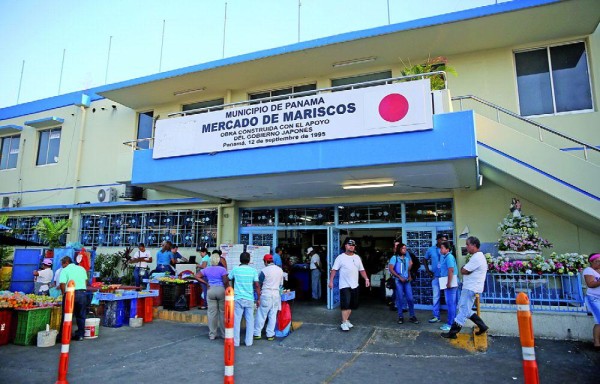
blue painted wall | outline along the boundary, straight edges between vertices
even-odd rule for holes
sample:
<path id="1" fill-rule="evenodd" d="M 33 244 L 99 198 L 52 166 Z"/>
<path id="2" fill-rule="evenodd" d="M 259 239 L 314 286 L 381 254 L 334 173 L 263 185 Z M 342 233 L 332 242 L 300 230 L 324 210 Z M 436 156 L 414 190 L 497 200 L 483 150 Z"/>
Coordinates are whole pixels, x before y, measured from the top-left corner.
<path id="1" fill-rule="evenodd" d="M 434 115 L 434 129 L 424 131 L 298 144 L 224 152 L 213 155 L 205 154 L 165 159 L 152 159 L 152 150 L 141 150 L 134 153 L 132 184 L 162 183 L 172 181 L 184 181 L 228 177 L 238 177 L 255 175 L 327 170 L 332 169 L 400 164 L 419 162 L 442 161 L 467 158 L 473 158 L 477 156 L 474 116 L 472 110 L 453 113 Z"/>

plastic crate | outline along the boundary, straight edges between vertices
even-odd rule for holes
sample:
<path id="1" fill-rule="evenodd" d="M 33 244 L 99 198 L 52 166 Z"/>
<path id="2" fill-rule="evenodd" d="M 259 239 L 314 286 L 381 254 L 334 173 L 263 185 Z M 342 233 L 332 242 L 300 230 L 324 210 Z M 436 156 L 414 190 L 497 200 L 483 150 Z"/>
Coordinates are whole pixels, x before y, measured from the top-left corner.
<path id="1" fill-rule="evenodd" d="M 200 284 L 191 283 L 186 285 L 185 295 L 188 301 L 189 308 L 191 308 L 202 305 L 202 297 L 201 299 L 202 288 Z"/>
<path id="2" fill-rule="evenodd" d="M 151 322 L 153 321 L 153 299 L 150 297 L 143 299 L 144 303 L 144 311 L 143 315 L 144 323 Z"/>
<path id="3" fill-rule="evenodd" d="M 17 310 L 18 316 L 17 328 L 14 343 L 20 345 L 33 345 L 37 340 L 37 332 L 46 329 L 46 325 L 50 324 L 51 316 L 51 308 L 48 307 L 44 308 L 23 310 Z"/>
<path id="4" fill-rule="evenodd" d="M 116 299 L 116 295 L 113 293 L 108 293 L 98 292 L 96 297 L 97 297 L 98 300 L 111 301 Z"/>
<path id="5" fill-rule="evenodd" d="M 0 309 L 0 345 L 4 345 L 9 343 L 10 339 L 10 334 L 12 321 L 13 313 L 12 309 Z"/>
<path id="6" fill-rule="evenodd" d="M 157 307 L 162 305 L 162 286 L 158 283 L 154 283 L 150 282 L 149 285 L 151 291 L 155 291 L 154 290 L 158 291 L 158 295 L 155 297 L 153 297 L 153 306 Z"/>
<path id="7" fill-rule="evenodd" d="M 101 323 L 102 326 L 107 327 L 117 328 L 123 326 L 124 321 L 125 317 L 125 304 L 123 300 L 118 300 L 105 303 L 105 307 Z"/>
<path id="8" fill-rule="evenodd" d="M 51 311 L 50 328 L 54 330 L 60 331 L 61 324 L 62 318 L 62 307 L 60 306 L 54 306 L 56 307 L 51 307 Z"/>
<path id="9" fill-rule="evenodd" d="M 150 298 L 158 297 L 159 295 L 159 289 L 150 289 L 152 290 L 147 290 L 139 291 L 138 294 L 137 298 L 141 298 L 152 297 Z"/>
<path id="10" fill-rule="evenodd" d="M 185 295 L 186 284 L 161 284 L 162 290 L 162 304 L 163 308 L 171 310 L 175 309 L 175 304 L 177 300 L 180 296 Z M 189 302 L 188 304 L 188 310 L 189 308 Z"/>
<path id="11" fill-rule="evenodd" d="M 295 291 L 289 291 L 291 292 L 283 293 L 281 296 L 281 300 L 283 301 L 287 301 L 294 300 L 295 298 Z"/>

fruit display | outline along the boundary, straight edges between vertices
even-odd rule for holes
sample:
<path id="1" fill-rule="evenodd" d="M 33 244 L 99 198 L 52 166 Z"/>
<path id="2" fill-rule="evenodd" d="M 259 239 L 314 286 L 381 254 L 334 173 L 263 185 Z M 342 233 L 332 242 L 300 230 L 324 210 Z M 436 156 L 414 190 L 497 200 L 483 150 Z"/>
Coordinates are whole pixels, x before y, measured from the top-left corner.
<path id="1" fill-rule="evenodd" d="M 31 294 L 24 294 L 20 292 L 0 291 L 0 308 L 30 309 L 33 308 L 48 307 L 61 305 L 62 297 L 54 298 L 46 296 Z"/>
<path id="2" fill-rule="evenodd" d="M 160 283 L 173 284 L 185 284 L 189 282 L 189 280 L 182 279 L 170 277 L 159 277 L 158 280 Z"/>

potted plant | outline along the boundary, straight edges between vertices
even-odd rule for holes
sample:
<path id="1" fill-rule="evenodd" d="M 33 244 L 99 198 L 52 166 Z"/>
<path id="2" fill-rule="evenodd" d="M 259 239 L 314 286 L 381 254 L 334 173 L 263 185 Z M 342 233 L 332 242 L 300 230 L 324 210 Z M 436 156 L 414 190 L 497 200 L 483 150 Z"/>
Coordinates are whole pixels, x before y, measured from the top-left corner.
<path id="1" fill-rule="evenodd" d="M 112 283 L 117 277 L 117 269 L 120 259 L 118 252 L 113 254 L 97 254 L 95 259 L 94 266 L 94 270 L 100 273 L 100 279 L 105 283 Z"/>
<path id="2" fill-rule="evenodd" d="M 439 56 L 434 58 L 429 58 L 421 64 L 413 65 L 410 62 L 406 63 L 402 61 L 404 67 L 401 71 L 401 76 L 406 76 L 424 74 L 432 72 L 443 71 L 457 76 L 457 73 L 455 69 L 447 64 L 448 62 L 447 57 Z M 446 88 L 446 80 L 443 75 L 439 74 L 429 76 L 431 83 L 431 91 L 442 90 Z M 414 78 L 416 81 L 418 78 Z"/>
<path id="3" fill-rule="evenodd" d="M 42 218 L 38 223 L 35 228 L 41 240 L 48 245 L 49 248 L 46 252 L 46 258 L 53 258 L 54 254 L 54 249 L 61 245 L 61 238 L 67 231 L 73 222 L 69 219 L 62 219 L 56 222 L 53 221 L 49 218 Z"/>

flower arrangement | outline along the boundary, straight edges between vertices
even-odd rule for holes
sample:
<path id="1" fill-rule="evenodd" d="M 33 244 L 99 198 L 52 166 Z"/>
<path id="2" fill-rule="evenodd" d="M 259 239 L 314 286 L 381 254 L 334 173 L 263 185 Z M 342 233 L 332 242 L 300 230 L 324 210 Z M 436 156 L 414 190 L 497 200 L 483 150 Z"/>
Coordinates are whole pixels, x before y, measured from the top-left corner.
<path id="1" fill-rule="evenodd" d="M 581 272 L 587 264 L 587 256 L 574 253 L 567 253 L 558 255 L 553 252 L 548 259 L 539 254 L 531 260 L 512 260 L 507 257 L 499 257 L 493 258 L 487 254 L 486 258 L 488 262 L 488 271 L 498 273 L 523 273 L 528 275 L 535 274 L 565 274 L 571 276 Z"/>
<path id="2" fill-rule="evenodd" d="M 515 251 L 519 252 L 526 251 L 541 251 L 542 248 L 548 248 L 553 247 L 551 243 L 539 236 L 538 225 L 534 217 L 525 215 L 521 216 L 508 215 L 499 225 L 498 230 L 503 233 L 498 241 L 500 251 Z"/>

